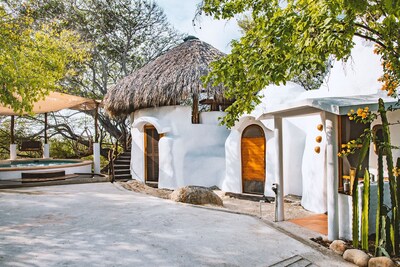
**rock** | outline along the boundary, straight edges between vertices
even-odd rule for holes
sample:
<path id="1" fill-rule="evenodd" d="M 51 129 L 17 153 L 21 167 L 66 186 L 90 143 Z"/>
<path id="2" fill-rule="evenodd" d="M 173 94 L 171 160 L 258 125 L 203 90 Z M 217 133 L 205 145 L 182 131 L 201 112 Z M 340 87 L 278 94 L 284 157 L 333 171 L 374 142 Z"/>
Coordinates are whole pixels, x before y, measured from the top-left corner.
<path id="1" fill-rule="evenodd" d="M 375 258 L 371 258 L 368 263 L 368 267 L 396 267 L 396 265 L 390 258 L 386 257 L 373 257 Z"/>
<path id="2" fill-rule="evenodd" d="M 199 186 L 187 186 L 185 187 L 179 188 L 173 191 L 174 192 L 170 195 L 170 199 L 179 202 L 201 205 L 208 204 L 216 205 L 221 206 L 223 205 L 221 198 L 208 188 Z"/>
<path id="3" fill-rule="evenodd" d="M 351 262 L 361 267 L 366 267 L 368 266 L 369 256 L 363 251 L 356 249 L 349 249 L 345 251 L 343 255 L 344 260 Z"/>
<path id="4" fill-rule="evenodd" d="M 347 246 L 345 242 L 341 240 L 335 240 L 330 244 L 329 248 L 336 253 L 340 255 L 344 255 L 343 254 L 347 248 Z"/>

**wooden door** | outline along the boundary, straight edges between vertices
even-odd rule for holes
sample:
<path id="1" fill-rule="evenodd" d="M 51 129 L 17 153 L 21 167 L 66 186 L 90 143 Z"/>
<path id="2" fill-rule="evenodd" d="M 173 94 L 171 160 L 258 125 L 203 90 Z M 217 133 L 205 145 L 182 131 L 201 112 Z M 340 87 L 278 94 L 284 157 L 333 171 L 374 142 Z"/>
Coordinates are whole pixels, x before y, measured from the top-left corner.
<path id="1" fill-rule="evenodd" d="M 158 182 L 159 176 L 159 152 L 158 147 L 159 137 L 160 137 L 156 129 L 152 126 L 145 126 L 145 175 L 146 181 L 151 182 Z"/>
<path id="2" fill-rule="evenodd" d="M 260 126 L 256 125 L 249 125 L 243 132 L 241 142 L 242 173 L 242 185 L 244 193 L 260 194 L 264 194 L 265 180 L 265 138 L 263 130 Z"/>

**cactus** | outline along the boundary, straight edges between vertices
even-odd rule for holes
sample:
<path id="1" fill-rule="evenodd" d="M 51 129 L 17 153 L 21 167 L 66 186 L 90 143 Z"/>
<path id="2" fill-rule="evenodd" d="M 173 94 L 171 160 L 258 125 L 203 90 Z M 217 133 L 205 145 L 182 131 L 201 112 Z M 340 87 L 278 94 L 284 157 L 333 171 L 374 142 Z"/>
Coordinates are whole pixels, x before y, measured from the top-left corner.
<path id="1" fill-rule="evenodd" d="M 382 148 L 380 144 L 378 146 L 378 174 L 377 179 L 378 185 L 377 192 L 377 196 L 378 204 L 377 202 L 376 221 L 376 229 L 375 250 L 375 256 L 381 256 L 382 254 L 380 249 L 382 236 L 381 235 L 381 230 L 383 226 L 382 221 L 382 213 L 384 208 L 383 205 L 383 193 L 384 195 L 383 182 L 384 178 L 383 177 L 383 161 Z"/>
<path id="2" fill-rule="evenodd" d="M 390 192 L 392 209 L 392 214 L 391 223 L 393 227 L 393 233 L 391 237 L 394 252 L 397 256 L 399 253 L 399 243 L 400 239 L 399 234 L 399 209 L 398 194 L 397 181 L 393 173 L 394 165 L 393 161 L 393 157 L 391 149 L 391 145 L 389 123 L 386 114 L 386 109 L 385 109 L 383 100 L 379 98 L 379 106 L 378 111 L 381 117 L 382 123 L 384 147 L 383 148 L 385 152 L 386 156 L 386 160 L 388 171 Z"/>
<path id="3" fill-rule="evenodd" d="M 358 181 L 359 173 L 361 169 L 362 163 L 369 150 L 370 140 L 371 137 L 368 133 L 364 138 L 360 152 L 357 166 L 356 173 L 352 190 L 352 207 L 353 211 L 352 226 L 352 233 L 353 245 L 356 249 L 357 248 L 359 247 L 359 218 L 358 195 Z"/>
<path id="4" fill-rule="evenodd" d="M 369 225 L 369 210 L 370 190 L 370 177 L 369 172 L 366 168 L 364 176 L 364 189 L 363 194 L 362 209 L 362 213 L 361 234 L 361 245 L 362 249 L 367 250 L 368 250 Z"/>

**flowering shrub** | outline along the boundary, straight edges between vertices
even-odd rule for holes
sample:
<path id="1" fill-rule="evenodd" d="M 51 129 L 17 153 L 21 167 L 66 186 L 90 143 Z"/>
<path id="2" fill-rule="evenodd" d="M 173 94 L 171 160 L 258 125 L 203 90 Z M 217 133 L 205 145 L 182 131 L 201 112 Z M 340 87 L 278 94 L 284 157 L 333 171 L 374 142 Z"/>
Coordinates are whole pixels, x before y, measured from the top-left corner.
<path id="1" fill-rule="evenodd" d="M 344 144 L 341 145 L 341 150 L 338 154 L 339 158 L 340 157 L 346 156 L 350 154 L 354 154 L 357 150 L 361 148 L 362 146 L 363 141 L 366 136 L 367 135 L 371 136 L 371 131 L 368 127 L 368 129 L 365 129 L 363 134 L 358 138 L 354 140 L 349 141 L 348 143 Z M 365 124 L 370 123 L 376 119 L 378 115 L 371 113 L 368 106 L 364 108 L 359 108 L 355 112 L 352 108 L 347 114 L 349 118 L 349 120 Z"/>

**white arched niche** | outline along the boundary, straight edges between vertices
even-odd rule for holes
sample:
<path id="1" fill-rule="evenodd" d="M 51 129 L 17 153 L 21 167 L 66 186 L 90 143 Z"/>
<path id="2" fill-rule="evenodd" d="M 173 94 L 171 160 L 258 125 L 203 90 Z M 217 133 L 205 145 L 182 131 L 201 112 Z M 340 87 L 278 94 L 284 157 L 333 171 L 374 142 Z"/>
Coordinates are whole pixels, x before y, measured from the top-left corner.
<path id="1" fill-rule="evenodd" d="M 242 116 L 237 123 L 231 129 L 231 131 L 225 143 L 226 167 L 226 174 L 224 179 L 221 184 L 221 190 L 228 192 L 242 193 L 242 172 L 241 149 L 241 139 L 243 131 L 250 125 L 258 125 L 263 129 L 266 140 L 266 149 L 265 156 L 266 176 L 264 194 L 268 196 L 274 196 L 271 186 L 275 182 L 274 173 L 274 165 L 273 131 L 267 127 L 268 123 L 263 123 L 264 121 L 256 120 L 254 116 Z"/>
<path id="2" fill-rule="evenodd" d="M 154 117 L 145 116 L 134 120 L 131 126 L 132 143 L 131 150 L 131 170 L 132 178 L 140 181 L 145 182 L 145 173 L 144 142 L 144 127 L 147 125 L 151 125 L 155 127 L 158 133 L 163 136 L 159 141 L 159 186 L 172 180 L 173 175 L 171 159 L 172 161 L 171 149 L 172 151 L 172 139 L 167 136 L 171 132 L 171 128 L 162 124 L 160 120 Z"/>

